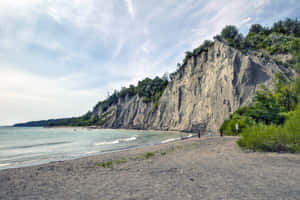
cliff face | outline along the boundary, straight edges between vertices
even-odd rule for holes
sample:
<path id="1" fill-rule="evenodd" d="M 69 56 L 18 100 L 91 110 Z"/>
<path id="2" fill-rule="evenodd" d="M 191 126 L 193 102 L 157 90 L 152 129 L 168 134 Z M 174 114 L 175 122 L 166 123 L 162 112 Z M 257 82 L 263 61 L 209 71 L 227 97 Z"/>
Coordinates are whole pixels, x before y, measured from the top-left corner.
<path id="1" fill-rule="evenodd" d="M 246 55 L 235 49 L 215 40 L 213 47 L 212 45 L 207 52 L 202 52 L 199 56 L 194 56 L 188 60 L 168 85 L 160 99 L 156 108 L 154 107 L 153 103 L 144 103 L 142 98 L 135 96 L 131 98 L 127 97 L 119 100 L 117 104 L 111 106 L 104 113 L 101 105 L 95 108 L 93 113 L 99 117 L 102 121 L 101 126 L 107 128 L 125 128 L 148 129 L 171 130 L 177 130 L 197 132 L 198 130 L 217 132 L 222 123 L 230 114 L 240 107 L 249 105 L 255 93 L 255 91 L 259 89 L 259 85 L 263 84 L 273 90 L 273 78 L 276 72 L 282 72 L 288 76 L 293 75 L 293 72 L 283 67 L 278 65 L 271 59 L 265 58 L 256 53 Z"/>

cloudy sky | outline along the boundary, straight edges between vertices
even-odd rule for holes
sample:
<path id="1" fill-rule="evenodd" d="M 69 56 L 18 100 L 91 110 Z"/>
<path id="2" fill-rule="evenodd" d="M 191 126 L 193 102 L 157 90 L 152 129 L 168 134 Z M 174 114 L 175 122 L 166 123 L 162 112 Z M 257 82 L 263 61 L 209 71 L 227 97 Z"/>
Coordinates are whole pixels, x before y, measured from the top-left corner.
<path id="1" fill-rule="evenodd" d="M 260 23 L 267 26 L 280 19 L 300 17 L 300 5 L 299 0 L 169 0 L 6 0 L 0 0 L 0 125 L 8 125 L 18 122 L 62 117 L 79 116 L 92 109 L 97 102 L 106 98 L 109 92 L 131 84 L 136 84 L 138 80 L 148 77 L 161 76 L 165 72 L 173 72 L 176 68 L 176 63 L 182 60 L 185 51 L 190 50 L 200 45 L 203 40 L 210 39 L 219 32 L 225 25 L 232 24 L 237 26 L 244 34 L 252 23 Z"/>

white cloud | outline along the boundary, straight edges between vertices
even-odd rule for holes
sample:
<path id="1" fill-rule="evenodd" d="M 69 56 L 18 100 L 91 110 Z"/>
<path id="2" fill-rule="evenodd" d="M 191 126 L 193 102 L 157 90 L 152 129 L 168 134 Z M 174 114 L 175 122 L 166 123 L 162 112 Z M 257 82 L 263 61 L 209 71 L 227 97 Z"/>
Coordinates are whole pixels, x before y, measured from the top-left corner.
<path id="1" fill-rule="evenodd" d="M 218 34 L 225 25 L 232 24 L 238 26 L 241 30 L 245 30 L 250 22 L 262 23 L 256 19 L 264 20 L 265 14 L 273 3 L 269 0 L 214 0 L 210 1 L 200 0 L 189 0 L 185 1 L 173 0 L 162 1 L 158 0 L 145 1 L 123 0 L 116 1 L 94 0 L 10 0 L 2 0 L 0 4 L 0 21 L 3 25 L 0 30 L 0 71 L 1 77 L 0 84 L 0 124 L 54 117 L 74 116 L 82 114 L 93 106 L 97 101 L 106 97 L 107 92 L 137 82 L 147 76 L 151 77 L 175 70 L 177 62 L 181 62 L 185 51 L 190 50 L 200 45 L 206 39 L 211 39 L 214 35 Z M 284 18 L 297 9 L 291 8 L 279 13 Z M 268 17 L 269 22 L 279 14 L 272 10 Z M 293 2 L 288 0 L 278 0 L 275 7 L 280 10 L 280 3 Z"/>
<path id="2" fill-rule="evenodd" d="M 239 25 L 239 26 L 245 24 L 249 24 L 249 21 L 250 23 L 252 19 L 250 18 L 252 17 L 248 17 L 244 19 L 243 19 Z"/>
<path id="3" fill-rule="evenodd" d="M 102 98 L 97 90 L 76 90 L 68 89 L 67 85 L 74 84 L 72 78 L 60 79 L 50 79 L 22 71 L 11 70 L 10 68 L 5 69 L 1 68 L 0 71 L 1 76 L 0 83 L 0 108 L 1 112 L 0 117 L 0 125 L 9 124 L 22 121 L 35 120 L 50 118 L 54 118 L 76 116 L 83 114 L 92 108 L 93 105 L 101 98 Z"/>
<path id="4" fill-rule="evenodd" d="M 133 19 L 135 16 L 135 11 L 133 6 L 133 2 L 132 1 L 134 0 L 125 0 L 126 5 L 128 9 L 128 12 Z"/>
<path id="5" fill-rule="evenodd" d="M 252 4 L 256 9 L 259 8 L 263 7 L 271 3 L 271 0 L 253 0 L 252 3 Z"/>

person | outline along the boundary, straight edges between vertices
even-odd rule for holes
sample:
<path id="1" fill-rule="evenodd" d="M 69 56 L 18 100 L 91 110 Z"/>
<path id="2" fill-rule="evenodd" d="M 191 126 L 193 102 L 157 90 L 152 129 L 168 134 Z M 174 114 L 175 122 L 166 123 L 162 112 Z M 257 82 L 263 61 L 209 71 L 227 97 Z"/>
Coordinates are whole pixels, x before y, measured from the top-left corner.
<path id="1" fill-rule="evenodd" d="M 198 133 L 198 137 L 200 138 L 200 130 Z"/>
<path id="2" fill-rule="evenodd" d="M 220 136 L 223 137 L 223 133 L 224 132 L 220 131 Z"/>

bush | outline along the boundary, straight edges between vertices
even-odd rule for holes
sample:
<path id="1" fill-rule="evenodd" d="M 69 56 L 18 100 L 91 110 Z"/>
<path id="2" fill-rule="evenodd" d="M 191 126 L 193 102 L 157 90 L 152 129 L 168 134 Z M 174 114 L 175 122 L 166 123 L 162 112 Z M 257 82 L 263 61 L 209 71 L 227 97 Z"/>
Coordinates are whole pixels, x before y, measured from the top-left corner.
<path id="1" fill-rule="evenodd" d="M 205 40 L 202 45 L 201 45 L 197 48 L 193 50 L 193 55 L 198 55 L 205 51 L 208 51 L 208 48 L 212 46 L 213 44 L 213 42 L 209 40 Z"/>
<path id="2" fill-rule="evenodd" d="M 112 168 L 113 166 L 113 161 L 111 160 L 111 161 L 104 162 L 106 161 L 104 161 L 97 164 L 97 166 L 103 167 L 106 168 Z"/>
<path id="3" fill-rule="evenodd" d="M 283 126 L 269 125 L 260 124 L 253 126 L 244 129 L 238 142 L 239 146 L 256 151 L 260 151 L 283 152 L 292 152 L 290 153 L 300 152 L 300 104 L 298 104 L 297 108 L 287 121 L 285 122 Z"/>
<path id="4" fill-rule="evenodd" d="M 251 26 L 249 30 L 249 32 L 257 34 L 265 31 L 265 29 L 262 25 L 258 24 L 255 24 L 251 25 Z"/>
<path id="5" fill-rule="evenodd" d="M 152 152 L 146 152 L 144 155 L 145 158 L 147 159 L 154 156 L 156 155 Z"/>
<path id="6" fill-rule="evenodd" d="M 221 34 L 221 36 L 225 39 L 231 39 L 233 40 L 238 34 L 239 33 L 237 28 L 235 26 L 231 25 L 227 25 L 226 27 L 222 29 Z"/>
<path id="7" fill-rule="evenodd" d="M 120 164 L 126 163 L 128 161 L 124 158 L 118 160 L 114 160 L 106 161 L 105 163 L 105 161 L 97 163 L 97 166 L 107 168 L 113 168 L 114 163 L 115 164 L 119 165 Z"/>

